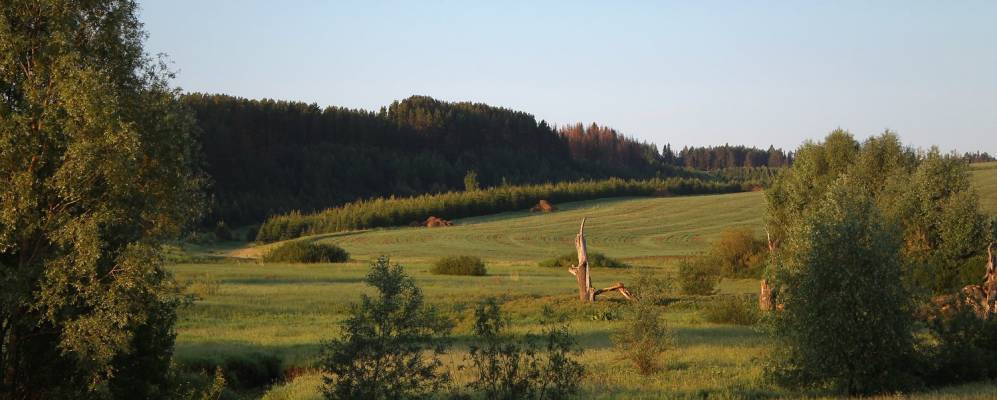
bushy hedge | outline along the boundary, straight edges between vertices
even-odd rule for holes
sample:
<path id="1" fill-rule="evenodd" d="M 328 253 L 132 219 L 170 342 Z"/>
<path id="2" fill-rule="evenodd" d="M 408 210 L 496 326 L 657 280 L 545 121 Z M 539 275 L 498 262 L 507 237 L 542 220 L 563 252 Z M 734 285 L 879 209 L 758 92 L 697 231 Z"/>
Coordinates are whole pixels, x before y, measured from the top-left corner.
<path id="1" fill-rule="evenodd" d="M 313 214 L 302 214 L 297 212 L 271 217 L 261 227 L 256 240 L 263 242 L 271 242 L 296 238 L 304 235 L 393 226 L 404 226 L 416 221 L 423 221 L 430 216 L 451 219 L 528 209 L 543 198 L 555 204 L 567 202 L 611 197 L 632 196 L 647 196 L 657 194 L 683 195 L 738 192 L 747 189 L 741 184 L 716 178 L 712 180 L 674 177 L 665 179 L 629 180 L 614 178 L 605 180 L 517 186 L 504 186 L 472 191 L 456 191 L 403 198 L 379 198 L 354 202 Z"/>
<path id="2" fill-rule="evenodd" d="M 715 298 L 707 303 L 702 311 L 703 316 L 708 322 L 741 325 L 754 325 L 760 320 L 761 316 L 757 298 L 752 295 L 722 295 Z"/>
<path id="3" fill-rule="evenodd" d="M 608 257 L 601 253 L 595 252 L 591 252 L 587 253 L 589 266 L 595 268 L 628 268 L 630 265 L 616 259 Z M 537 264 L 541 267 L 550 268 L 556 267 L 559 268 L 569 268 L 577 264 L 577 253 L 576 252 L 566 253 L 558 257 L 542 261 Z"/>
<path id="4" fill-rule="evenodd" d="M 479 257 L 471 256 L 451 256 L 444 257 L 436 261 L 430 271 L 432 274 L 449 275 L 461 275 L 482 276 L 488 274 L 485 265 Z"/>
<path id="5" fill-rule="evenodd" d="M 721 278 L 719 269 L 715 263 L 708 257 L 697 257 L 690 260 L 684 260 L 679 263 L 678 274 L 680 288 L 683 293 L 689 295 L 708 295 L 713 294 Z"/>
<path id="6" fill-rule="evenodd" d="M 349 255 L 345 250 L 338 246 L 331 244 L 318 243 L 302 241 L 294 241 L 279 246 L 272 249 L 263 256 L 263 261 L 268 262 L 311 263 L 321 263 L 344 262 L 349 260 Z"/>

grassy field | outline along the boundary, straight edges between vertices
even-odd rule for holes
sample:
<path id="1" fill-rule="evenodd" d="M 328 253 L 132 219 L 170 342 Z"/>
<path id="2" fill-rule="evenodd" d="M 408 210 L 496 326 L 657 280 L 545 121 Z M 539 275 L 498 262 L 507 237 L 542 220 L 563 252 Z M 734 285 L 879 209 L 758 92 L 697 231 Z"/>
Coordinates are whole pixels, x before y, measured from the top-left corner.
<path id="1" fill-rule="evenodd" d="M 997 215 L 997 162 L 991 162 L 987 163 L 979 163 L 971 165 L 973 182 L 979 192 L 981 205 L 983 209 L 993 215 Z"/>
<path id="2" fill-rule="evenodd" d="M 370 259 L 386 253 L 413 275 L 431 303 L 438 305 L 457 322 L 457 341 L 469 333 L 469 305 L 485 296 L 500 296 L 517 332 L 538 331 L 537 319 L 546 304 L 567 315 L 584 351 L 579 358 L 588 369 L 582 398 L 754 398 L 781 397 L 787 394 L 763 381 L 761 364 L 771 346 L 765 334 L 752 328 L 708 323 L 697 312 L 702 299 L 677 296 L 665 316 L 676 337 L 676 348 L 666 353 L 664 370 L 649 377 L 640 376 L 627 362 L 615 356 L 609 336 L 626 318 L 626 304 L 610 297 L 589 307 L 574 301 L 574 281 L 566 271 L 538 268 L 537 261 L 573 250 L 572 239 L 582 216 L 588 217 L 587 232 L 590 250 L 621 258 L 637 266 L 628 270 L 595 269 L 594 286 L 620 281 L 631 282 L 640 271 L 673 276 L 677 258 L 704 251 L 722 229 L 735 225 L 760 229 L 764 202 L 762 193 L 741 193 L 728 195 L 600 200 L 558 205 L 562 211 L 544 215 L 516 212 L 455 221 L 457 226 L 445 228 L 402 228 L 317 236 L 300 239 L 336 243 L 351 252 L 351 263 L 310 265 L 260 264 L 251 259 L 199 264 L 178 264 L 171 267 L 179 279 L 191 283 L 188 291 L 201 299 L 182 311 L 178 326 L 177 355 L 182 364 L 223 364 L 227 360 L 258 356 L 279 359 L 286 379 L 260 394 L 268 399 L 317 398 L 321 377 L 313 370 L 320 342 L 336 336 L 344 311 L 366 288 L 362 281 Z M 429 275 L 429 265 L 437 256 L 461 254 L 481 256 L 488 264 L 489 275 L 481 277 Z M 913 396 L 917 398 L 997 398 L 997 384 L 974 384 Z M 994 214 L 997 197 L 997 164 L 992 168 L 974 167 L 973 176 L 988 210 Z M 241 248 L 234 245 L 187 249 L 208 258 L 221 255 L 241 257 L 257 256 L 267 247 Z M 756 280 L 723 280 L 721 293 L 757 293 Z M 460 363 L 465 351 L 458 345 L 448 361 Z M 606 314 L 620 318 L 601 320 Z"/>

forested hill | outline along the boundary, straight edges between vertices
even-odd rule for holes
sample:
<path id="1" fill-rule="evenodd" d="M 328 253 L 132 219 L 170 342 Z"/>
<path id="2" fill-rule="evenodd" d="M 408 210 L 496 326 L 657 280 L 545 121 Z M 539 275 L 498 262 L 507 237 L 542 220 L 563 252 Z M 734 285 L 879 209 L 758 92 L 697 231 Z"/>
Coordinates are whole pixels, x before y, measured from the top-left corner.
<path id="1" fill-rule="evenodd" d="M 376 112 L 285 101 L 245 99 L 226 95 L 188 94 L 184 100 L 195 113 L 201 129 L 205 167 L 212 180 L 213 211 L 207 222 L 223 220 L 231 224 L 258 223 L 270 215 L 294 210 L 313 211 L 364 198 L 393 195 L 404 196 L 463 188 L 467 171 L 475 171 L 481 186 L 569 181 L 587 178 L 641 178 L 687 175 L 669 149 L 664 156 L 654 145 L 635 140 L 606 127 L 574 125 L 555 128 L 527 113 L 476 103 L 451 103 L 417 95 L 397 102 Z"/>

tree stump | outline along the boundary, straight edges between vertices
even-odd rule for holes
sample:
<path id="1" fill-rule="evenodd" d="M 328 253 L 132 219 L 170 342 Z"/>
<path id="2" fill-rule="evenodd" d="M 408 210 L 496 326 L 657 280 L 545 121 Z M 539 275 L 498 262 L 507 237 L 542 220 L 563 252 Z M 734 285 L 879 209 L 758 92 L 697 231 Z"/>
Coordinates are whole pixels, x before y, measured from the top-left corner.
<path id="1" fill-rule="evenodd" d="M 627 290 L 621 281 L 609 287 L 601 289 L 594 289 L 591 284 L 591 275 L 589 265 L 587 258 L 587 250 L 584 232 L 586 218 L 583 218 L 581 223 L 579 232 L 576 236 L 575 243 L 578 259 L 578 264 L 568 269 L 568 272 L 575 276 L 579 291 L 579 299 L 583 302 L 594 302 L 596 297 L 600 294 L 613 291 L 617 291 L 622 295 L 629 300 L 636 300 L 632 294 Z"/>

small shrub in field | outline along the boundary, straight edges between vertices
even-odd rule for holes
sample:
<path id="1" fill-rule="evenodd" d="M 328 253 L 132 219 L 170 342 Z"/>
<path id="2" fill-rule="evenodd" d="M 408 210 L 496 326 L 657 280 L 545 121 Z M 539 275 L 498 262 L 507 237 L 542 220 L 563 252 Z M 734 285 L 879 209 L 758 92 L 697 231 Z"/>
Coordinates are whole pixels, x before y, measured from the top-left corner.
<path id="1" fill-rule="evenodd" d="M 272 249 L 263 256 L 263 261 L 268 262 L 311 263 L 319 263 L 344 262 L 349 260 L 349 254 L 343 249 L 335 245 L 302 241 L 295 241 L 284 244 Z"/>
<path id="2" fill-rule="evenodd" d="M 648 302 L 641 301 L 633 304 L 634 313 L 632 317 L 610 337 L 619 353 L 624 358 L 632 362 L 639 372 L 644 375 L 649 375 L 659 370 L 663 353 L 672 347 L 673 343 L 671 331 L 667 327 L 662 319 L 662 313 L 659 307 Z"/>
<path id="3" fill-rule="evenodd" d="M 478 342 L 470 346 L 469 355 L 474 376 L 468 387 L 483 394 L 482 398 L 507 400 L 528 399 L 565 399 L 574 395 L 578 390 L 585 368 L 571 356 L 576 346 L 576 341 L 565 326 L 554 319 L 552 310 L 544 308 L 543 331 L 540 335 L 530 334 L 520 338 L 503 335 L 502 331 L 508 322 L 503 318 L 499 304 L 493 297 L 476 305 L 474 331 Z"/>
<path id="4" fill-rule="evenodd" d="M 718 297 L 707 303 L 702 313 L 706 320 L 713 323 L 720 323 L 740 325 L 754 325 L 760 320 L 761 316 L 756 296 L 751 295 L 743 296 L 725 295 Z"/>
<path id="5" fill-rule="evenodd" d="M 482 276 L 487 274 L 486 268 L 483 262 L 479 257 L 471 256 L 452 256 L 442 258 L 436 261 L 430 271 L 432 274 L 449 275 L 461 275 Z"/>
<path id="6" fill-rule="evenodd" d="M 628 268 L 630 265 L 613 258 L 608 257 L 601 253 L 595 252 L 588 252 L 588 258 L 589 266 L 593 268 Z M 571 267 L 577 263 L 577 253 L 571 252 L 558 257 L 542 261 L 538 264 L 540 267 L 551 268 L 567 268 Z"/>
<path id="7" fill-rule="evenodd" d="M 729 277 L 758 277 L 766 260 L 766 245 L 764 241 L 756 237 L 751 229 L 745 228 L 730 228 L 723 231 L 719 239 L 712 244 L 710 255 L 719 263 L 722 276 Z"/>
<path id="8" fill-rule="evenodd" d="M 710 259 L 705 257 L 698 257 L 691 260 L 684 260 L 679 263 L 678 274 L 679 285 L 682 293 L 689 295 L 709 295 L 714 293 L 717 285 L 719 284 L 721 277 L 718 269 Z"/>
<path id="9" fill-rule="evenodd" d="M 323 346 L 322 366 L 326 374 L 324 390 L 325 399 L 403 399 L 426 398 L 439 391 L 449 382 L 449 375 L 443 370 L 440 358 L 448 342 L 445 337 L 451 329 L 451 323 L 432 307 L 425 304 L 423 294 L 412 278 L 405 274 L 401 266 L 389 264 L 389 260 L 382 256 L 372 266 L 365 282 L 378 290 L 375 298 L 362 293 L 360 303 L 351 305 L 347 318 L 342 324 L 342 334 Z"/>

